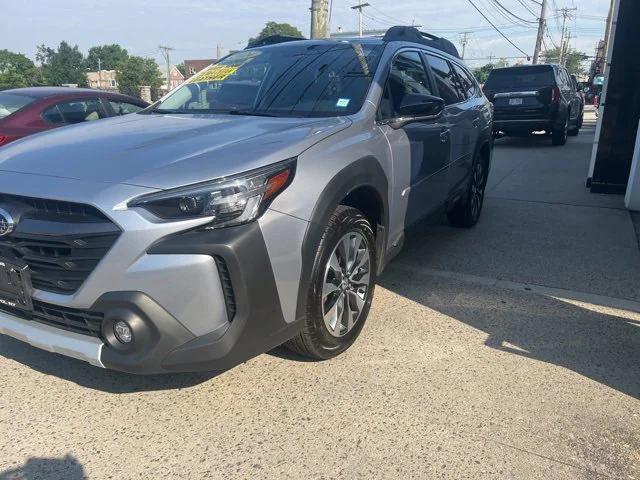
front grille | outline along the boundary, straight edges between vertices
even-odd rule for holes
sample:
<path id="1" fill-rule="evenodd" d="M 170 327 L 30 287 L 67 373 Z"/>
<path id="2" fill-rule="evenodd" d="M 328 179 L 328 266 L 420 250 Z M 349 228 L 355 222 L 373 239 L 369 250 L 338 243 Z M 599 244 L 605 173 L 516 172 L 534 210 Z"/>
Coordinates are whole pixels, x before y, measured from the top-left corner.
<path id="1" fill-rule="evenodd" d="M 77 333 L 96 337 L 100 338 L 103 319 L 103 314 L 101 313 L 63 307 L 34 300 L 33 303 L 34 310 L 31 312 L 11 308 L 5 305 L 0 304 L 0 311 L 28 320 L 34 321 Z"/>
<path id="2" fill-rule="evenodd" d="M 232 321 L 236 312 L 236 304 L 234 292 L 229 271 L 226 263 L 223 258 L 217 255 L 214 255 L 214 259 L 216 263 L 224 296 L 227 313 L 229 321 Z"/>
<path id="3" fill-rule="evenodd" d="M 120 234 L 120 229 L 103 214 L 92 206 L 74 203 L 15 196 L 0 194 L 0 205 L 7 209 L 6 205 L 11 205 L 11 210 L 19 212 L 19 218 L 15 231 L 4 237 L 0 237 L 0 256 L 8 260 L 26 263 L 30 268 L 32 281 L 34 288 L 51 292 L 65 294 L 72 294 L 80 287 L 115 242 Z"/>

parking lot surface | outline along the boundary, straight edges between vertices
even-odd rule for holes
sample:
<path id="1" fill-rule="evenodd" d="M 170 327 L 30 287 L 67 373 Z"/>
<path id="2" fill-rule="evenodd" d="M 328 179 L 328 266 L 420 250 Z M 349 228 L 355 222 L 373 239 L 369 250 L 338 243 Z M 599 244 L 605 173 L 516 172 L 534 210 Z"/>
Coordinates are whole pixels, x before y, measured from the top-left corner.
<path id="1" fill-rule="evenodd" d="M 405 249 L 380 280 L 369 319 L 359 340 L 346 354 L 325 363 L 306 362 L 279 349 L 217 376 L 203 374 L 139 377 L 101 370 L 71 359 L 38 350 L 6 337 L 0 337 L 0 479 L 263 478 L 631 479 L 640 477 L 640 250 L 630 213 L 623 209 L 622 197 L 590 195 L 584 187 L 593 134 L 593 122 L 587 122 L 579 137 L 570 139 L 566 147 L 551 147 L 549 138 L 501 139 L 497 143 L 483 216 L 476 228 L 465 232 L 442 224 L 421 227 L 412 232 Z"/>

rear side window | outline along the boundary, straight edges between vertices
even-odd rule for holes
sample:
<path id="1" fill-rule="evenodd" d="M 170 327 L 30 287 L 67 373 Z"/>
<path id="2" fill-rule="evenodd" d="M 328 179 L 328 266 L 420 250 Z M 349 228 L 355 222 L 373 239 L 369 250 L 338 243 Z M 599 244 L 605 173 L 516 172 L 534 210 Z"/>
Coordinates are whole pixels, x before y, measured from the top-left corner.
<path id="1" fill-rule="evenodd" d="M 43 118 L 50 123 L 56 125 L 74 124 L 101 119 L 107 116 L 98 99 L 90 99 L 86 100 L 76 100 L 64 102 L 51 106 L 43 112 Z"/>
<path id="2" fill-rule="evenodd" d="M 552 67 L 515 67 L 513 68 L 495 69 L 490 74 L 486 83 L 485 87 L 492 90 L 503 89 L 515 89 L 538 88 L 555 85 L 556 84 Z"/>
<path id="3" fill-rule="evenodd" d="M 125 102 L 119 101 L 114 101 L 110 100 L 109 102 L 111 106 L 117 115 L 123 115 L 140 112 L 143 108 L 143 107 L 133 104 Z"/>
<path id="4" fill-rule="evenodd" d="M 402 52 L 395 57 L 392 63 L 390 72 L 388 77 L 380 104 L 379 115 L 382 119 L 394 118 L 399 116 L 399 108 L 406 95 L 415 94 L 432 95 L 432 88 L 421 58 L 418 52 Z"/>
<path id="5" fill-rule="evenodd" d="M 0 119 L 4 118 L 16 112 L 26 106 L 30 104 L 36 100 L 35 98 L 23 95 L 10 93 L 6 93 L 0 92 Z"/>
<path id="6" fill-rule="evenodd" d="M 440 97 L 444 99 L 446 105 L 454 104 L 464 100 L 464 98 L 458 88 L 456 78 L 450 65 L 445 59 L 427 54 L 429 64 L 434 74 L 434 77 L 437 84 Z"/>
<path id="7" fill-rule="evenodd" d="M 470 98 L 474 96 L 477 90 L 475 82 L 465 70 L 459 66 L 453 63 L 453 67 L 459 79 L 461 88 L 465 94 L 466 98 Z"/>

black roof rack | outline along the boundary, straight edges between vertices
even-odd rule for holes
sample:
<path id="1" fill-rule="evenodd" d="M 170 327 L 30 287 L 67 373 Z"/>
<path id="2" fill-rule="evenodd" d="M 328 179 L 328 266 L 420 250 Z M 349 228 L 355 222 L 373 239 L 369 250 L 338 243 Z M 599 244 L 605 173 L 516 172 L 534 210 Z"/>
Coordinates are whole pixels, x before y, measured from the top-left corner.
<path id="1" fill-rule="evenodd" d="M 302 37 L 298 37 L 279 35 L 271 35 L 258 40 L 249 43 L 245 49 L 265 46 L 293 41 L 306 40 L 306 38 Z"/>
<path id="2" fill-rule="evenodd" d="M 390 28 L 389 28 L 383 38 L 383 41 L 387 42 L 394 41 L 403 41 L 416 43 L 425 45 L 442 51 L 457 58 L 460 58 L 458 51 L 454 44 L 448 40 L 425 32 L 420 31 L 414 27 L 404 26 L 395 26 Z"/>

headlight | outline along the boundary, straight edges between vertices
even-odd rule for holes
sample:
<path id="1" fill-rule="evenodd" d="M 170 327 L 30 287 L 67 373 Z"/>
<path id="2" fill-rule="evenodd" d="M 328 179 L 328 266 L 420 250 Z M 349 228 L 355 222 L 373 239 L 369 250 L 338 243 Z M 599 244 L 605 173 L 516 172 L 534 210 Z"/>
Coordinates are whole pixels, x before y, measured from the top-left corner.
<path id="1" fill-rule="evenodd" d="M 128 207 L 141 207 L 163 220 L 181 220 L 205 217 L 211 217 L 211 222 L 206 228 L 216 228 L 242 224 L 253 221 L 263 213 L 273 199 L 291 183 L 295 169 L 295 158 L 268 167 L 255 170 L 239 175 L 210 181 L 139 197 L 129 202 Z"/>

